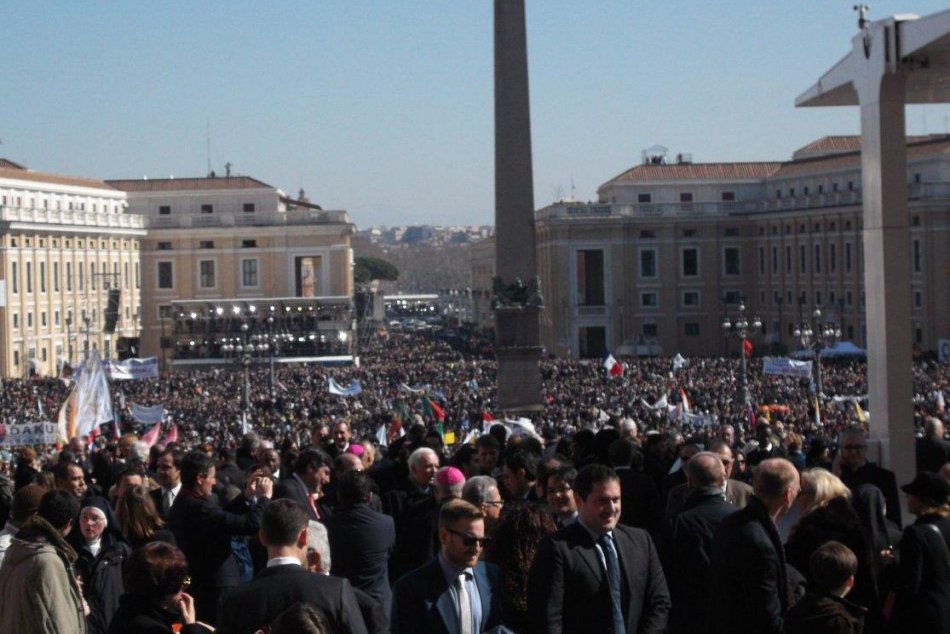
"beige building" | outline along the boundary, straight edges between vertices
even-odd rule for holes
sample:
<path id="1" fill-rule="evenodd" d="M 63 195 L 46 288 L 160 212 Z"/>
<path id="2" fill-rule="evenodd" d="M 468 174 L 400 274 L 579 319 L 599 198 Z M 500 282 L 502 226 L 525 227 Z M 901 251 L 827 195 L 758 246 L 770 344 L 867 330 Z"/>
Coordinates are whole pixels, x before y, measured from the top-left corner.
<path id="1" fill-rule="evenodd" d="M 492 295 L 493 279 L 495 275 L 495 237 L 489 237 L 473 244 L 470 251 L 472 278 L 472 297 L 471 304 L 473 321 L 480 328 L 494 328 L 494 313 L 492 305 Z"/>
<path id="2" fill-rule="evenodd" d="M 128 212 L 125 194 L 102 181 L 37 172 L 0 158 L 0 377 L 15 377 L 30 374 L 55 375 L 66 362 L 78 363 L 88 347 L 97 348 L 106 359 L 133 354 L 138 331 L 141 273 L 138 250 L 145 233 L 143 217 Z"/>
<path id="3" fill-rule="evenodd" d="M 164 354 L 160 346 L 163 334 L 168 338 L 183 327 L 177 320 L 194 312 L 198 320 L 213 319 L 222 312 L 256 319 L 273 304 L 279 310 L 314 311 L 322 305 L 326 330 L 351 332 L 350 318 L 337 308 L 351 306 L 353 290 L 353 254 L 350 241 L 355 229 L 345 210 L 328 211 L 308 202 L 302 191 L 296 200 L 285 196 L 279 189 L 246 176 L 191 178 L 108 181 L 111 186 L 126 193 L 130 210 L 147 218 L 148 236 L 142 243 L 143 295 L 146 299 L 142 314 L 142 353 L 166 359 L 180 355 L 169 338 Z M 209 338 L 207 345 L 213 348 L 219 344 Z"/>
<path id="4" fill-rule="evenodd" d="M 758 351 L 794 350 L 801 346 L 792 333 L 796 325 L 817 306 L 842 329 L 842 337 L 862 347 L 866 344 L 865 311 L 864 277 L 859 137 L 825 137 L 796 151 L 790 162 L 693 164 L 683 155 L 667 163 L 664 148 L 651 148 L 640 163 L 600 186 L 598 203 L 559 202 L 536 213 L 538 267 L 545 303 L 542 315 L 542 343 L 555 355 L 598 356 L 604 351 L 699 355 L 736 353 L 739 342 L 722 334 L 722 319 L 735 316 L 739 302 L 744 299 L 749 316 L 760 315 L 764 329 L 752 339 Z M 908 193 L 912 246 L 907 292 L 912 306 L 912 339 L 921 351 L 935 351 L 938 339 L 950 335 L 950 136 L 908 138 Z M 490 285 L 475 284 L 475 290 L 490 293 Z"/>

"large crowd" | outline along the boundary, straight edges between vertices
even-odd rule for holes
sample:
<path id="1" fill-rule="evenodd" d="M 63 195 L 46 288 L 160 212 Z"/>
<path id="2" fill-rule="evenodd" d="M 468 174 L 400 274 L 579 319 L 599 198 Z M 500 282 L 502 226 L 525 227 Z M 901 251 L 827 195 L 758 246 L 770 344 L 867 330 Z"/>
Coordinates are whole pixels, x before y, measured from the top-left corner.
<path id="1" fill-rule="evenodd" d="M 752 359 L 745 387 L 739 359 L 623 358 L 621 376 L 611 376 L 600 360 L 542 359 L 541 410 L 524 418 L 498 409 L 495 364 L 485 343 L 429 333 L 393 333 L 371 341 L 353 367 L 238 366 L 111 383 L 115 421 L 101 426 L 98 436 L 38 447 L 0 447 L 0 631 L 17 632 L 461 632 L 950 632 L 950 482 L 950 445 L 945 438 L 943 394 L 950 391 L 950 365 L 923 360 L 913 366 L 918 476 L 908 484 L 874 463 L 867 432 L 866 365 L 860 360 L 824 362 L 820 395 L 811 381 L 763 374 L 759 360 Z M 6 424 L 54 420 L 71 387 L 61 379 L 4 380 L 0 394 L 0 421 Z M 164 407 L 160 435 L 132 417 L 133 405 Z M 330 394 L 330 380 L 346 394 Z"/>

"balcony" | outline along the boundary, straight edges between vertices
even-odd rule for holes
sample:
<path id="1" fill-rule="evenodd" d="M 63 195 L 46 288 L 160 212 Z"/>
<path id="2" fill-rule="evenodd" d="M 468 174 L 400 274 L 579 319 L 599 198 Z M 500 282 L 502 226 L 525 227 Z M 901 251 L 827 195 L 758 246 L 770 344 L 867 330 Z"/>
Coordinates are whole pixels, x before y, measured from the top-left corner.
<path id="1" fill-rule="evenodd" d="M 349 224 L 350 220 L 347 212 L 343 210 L 324 211 L 320 210 L 296 210 L 285 212 L 222 213 L 182 215 L 148 216 L 148 227 L 153 229 L 176 228 L 198 228 L 292 226 L 309 226 L 316 225 Z"/>
<path id="2" fill-rule="evenodd" d="M 143 230 L 145 226 L 144 218 L 140 215 L 124 213 L 111 213 L 70 210 L 43 209 L 22 207 L 0 206 L 0 222 L 11 222 L 64 226 L 92 227 L 102 229 L 122 229 Z"/>

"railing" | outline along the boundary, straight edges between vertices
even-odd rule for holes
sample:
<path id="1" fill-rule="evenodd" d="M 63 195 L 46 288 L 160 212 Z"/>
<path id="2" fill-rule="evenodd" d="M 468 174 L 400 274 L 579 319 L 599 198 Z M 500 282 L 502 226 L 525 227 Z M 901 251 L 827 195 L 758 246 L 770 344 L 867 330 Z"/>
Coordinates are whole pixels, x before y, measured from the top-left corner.
<path id="1" fill-rule="evenodd" d="M 0 206 L 0 221 L 43 224 L 84 226 L 111 228 L 145 229 L 144 217 L 138 214 L 93 212 L 77 210 L 63 210 L 5 206 Z"/>
<path id="2" fill-rule="evenodd" d="M 230 227 L 304 225 L 349 224 L 350 220 L 346 211 L 342 210 L 325 211 L 317 210 L 298 211 L 284 212 L 224 213 L 158 216 L 147 216 L 148 228 Z"/>
<path id="3" fill-rule="evenodd" d="M 584 218 L 673 217 L 748 214 L 762 212 L 829 208 L 862 204 L 861 190 L 854 190 L 750 201 L 696 202 L 620 203 L 557 203 L 536 211 L 537 220 Z M 950 198 L 950 183 L 916 183 L 907 185 L 907 199 L 911 201 L 944 198 Z"/>

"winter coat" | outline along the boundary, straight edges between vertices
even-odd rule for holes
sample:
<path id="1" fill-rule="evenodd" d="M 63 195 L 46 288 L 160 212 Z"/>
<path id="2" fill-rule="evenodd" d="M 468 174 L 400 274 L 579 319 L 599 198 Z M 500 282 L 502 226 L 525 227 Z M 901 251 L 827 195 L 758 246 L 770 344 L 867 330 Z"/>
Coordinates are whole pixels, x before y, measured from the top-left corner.
<path id="1" fill-rule="evenodd" d="M 123 563 L 131 552 L 130 547 L 106 532 L 103 536 L 101 548 L 97 556 L 93 556 L 91 552 L 84 548 L 77 548 L 78 558 L 75 568 L 77 575 L 82 582 L 83 591 L 91 612 L 87 620 L 89 634 L 105 634 L 114 614 L 119 606 L 119 600 L 124 591 L 122 572 Z"/>
<path id="2" fill-rule="evenodd" d="M 789 611 L 786 622 L 786 634 L 861 634 L 863 630 L 863 621 L 866 610 L 862 607 L 836 596 L 820 593 L 809 593 Z"/>
<path id="3" fill-rule="evenodd" d="M 181 616 L 159 607 L 153 602 L 131 594 L 124 594 L 120 600 L 120 605 L 110 625 L 109 634 L 171 634 L 178 626 L 181 634 L 207 634 L 210 630 L 199 624 L 181 625 Z"/>
<path id="4" fill-rule="evenodd" d="M 82 601 L 77 580 L 70 569 L 77 555 L 54 527 L 40 517 L 33 517 L 22 526 L 7 552 L 0 570 L 0 631 L 21 634 L 85 634 L 86 628 Z"/>

